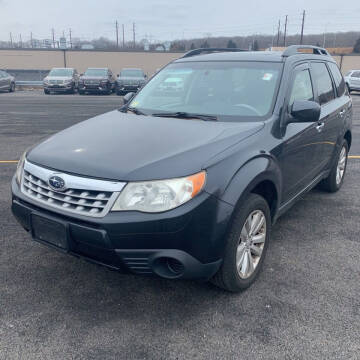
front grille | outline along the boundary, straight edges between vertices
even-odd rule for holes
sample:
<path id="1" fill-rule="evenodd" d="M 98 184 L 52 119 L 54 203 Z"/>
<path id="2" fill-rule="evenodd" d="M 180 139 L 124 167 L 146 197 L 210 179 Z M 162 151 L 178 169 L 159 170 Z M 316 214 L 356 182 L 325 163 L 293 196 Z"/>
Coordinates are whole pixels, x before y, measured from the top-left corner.
<path id="1" fill-rule="evenodd" d="M 122 188 L 125 184 L 94 179 L 86 178 L 65 174 L 60 174 L 44 168 L 39 167 L 26 161 L 22 178 L 22 193 L 39 202 L 67 211 L 87 216 L 102 217 L 108 213 Z M 47 180 L 54 174 L 61 176 L 65 178 L 66 188 L 64 191 L 58 191 L 50 187 Z M 96 183 L 95 189 L 92 185 L 92 182 Z M 100 189 L 102 182 L 104 190 Z M 73 183 L 75 187 L 71 186 Z"/>
<path id="2" fill-rule="evenodd" d="M 64 83 L 64 80 L 49 80 L 49 82 L 50 84 L 59 85 Z"/>
<path id="3" fill-rule="evenodd" d="M 96 86 L 100 85 L 100 81 L 94 80 L 85 80 L 85 85 L 98 85 Z"/>
<path id="4" fill-rule="evenodd" d="M 133 272 L 137 274 L 152 274 L 152 271 L 149 265 L 149 262 L 147 257 L 122 257 L 123 260 L 129 269 Z"/>

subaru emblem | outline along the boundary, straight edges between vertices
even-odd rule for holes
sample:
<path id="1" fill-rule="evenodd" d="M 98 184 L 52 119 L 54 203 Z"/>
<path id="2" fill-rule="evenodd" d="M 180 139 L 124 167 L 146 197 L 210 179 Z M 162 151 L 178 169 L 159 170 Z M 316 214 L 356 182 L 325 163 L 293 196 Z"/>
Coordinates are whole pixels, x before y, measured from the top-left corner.
<path id="1" fill-rule="evenodd" d="M 49 186 L 54 190 L 58 191 L 62 191 L 65 190 L 65 182 L 61 177 L 54 175 L 55 176 L 51 176 L 48 181 Z"/>

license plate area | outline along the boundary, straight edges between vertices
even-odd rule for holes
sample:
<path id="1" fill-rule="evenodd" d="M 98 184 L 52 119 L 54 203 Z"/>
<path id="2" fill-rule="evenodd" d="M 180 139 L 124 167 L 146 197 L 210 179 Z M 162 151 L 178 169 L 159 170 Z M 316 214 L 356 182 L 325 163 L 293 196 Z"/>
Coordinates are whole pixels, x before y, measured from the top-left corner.
<path id="1" fill-rule="evenodd" d="M 64 223 L 55 221 L 33 214 L 31 218 L 32 230 L 32 235 L 35 240 L 49 244 L 57 247 L 64 250 L 68 249 L 67 233 L 67 229 Z"/>

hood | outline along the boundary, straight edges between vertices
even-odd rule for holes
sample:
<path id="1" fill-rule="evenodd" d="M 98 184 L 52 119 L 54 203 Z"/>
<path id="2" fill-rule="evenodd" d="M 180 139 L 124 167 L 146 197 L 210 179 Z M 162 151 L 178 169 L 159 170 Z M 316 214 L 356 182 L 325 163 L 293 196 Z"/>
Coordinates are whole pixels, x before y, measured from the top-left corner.
<path id="1" fill-rule="evenodd" d="M 72 80 L 72 76 L 47 76 L 43 79 L 46 80 Z"/>
<path id="2" fill-rule="evenodd" d="M 85 80 L 90 80 L 88 79 L 95 80 L 105 80 L 109 79 L 105 76 L 88 76 L 84 75 L 80 77 L 80 79 Z"/>
<path id="3" fill-rule="evenodd" d="M 27 156 L 28 160 L 36 164 L 64 172 L 99 178 L 123 181 L 151 180 L 186 176 L 200 171 L 204 163 L 217 154 L 258 131 L 265 125 L 261 122 L 251 123 L 240 123 L 218 122 L 183 119 L 154 117 L 123 113 L 116 110 L 77 124 L 51 137 L 31 150 Z"/>
<path id="4" fill-rule="evenodd" d="M 121 81 L 145 81 L 145 78 L 143 77 L 133 77 L 119 76 L 117 79 Z"/>

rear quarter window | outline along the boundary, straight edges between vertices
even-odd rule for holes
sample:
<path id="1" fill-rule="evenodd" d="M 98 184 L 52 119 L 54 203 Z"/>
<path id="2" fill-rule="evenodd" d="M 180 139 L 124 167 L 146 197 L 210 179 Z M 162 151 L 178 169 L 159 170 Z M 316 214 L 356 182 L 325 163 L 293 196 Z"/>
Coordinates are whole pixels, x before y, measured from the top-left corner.
<path id="1" fill-rule="evenodd" d="M 345 94 L 345 82 L 343 77 L 338 68 L 336 64 L 332 63 L 328 63 L 329 67 L 334 79 L 337 91 L 337 93 L 339 97 Z"/>

